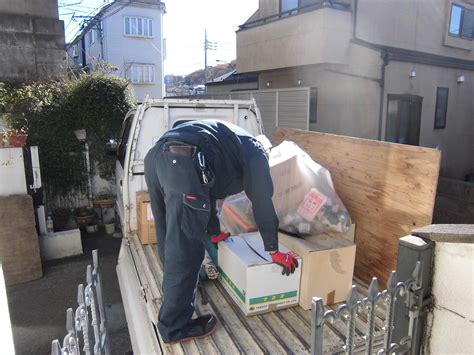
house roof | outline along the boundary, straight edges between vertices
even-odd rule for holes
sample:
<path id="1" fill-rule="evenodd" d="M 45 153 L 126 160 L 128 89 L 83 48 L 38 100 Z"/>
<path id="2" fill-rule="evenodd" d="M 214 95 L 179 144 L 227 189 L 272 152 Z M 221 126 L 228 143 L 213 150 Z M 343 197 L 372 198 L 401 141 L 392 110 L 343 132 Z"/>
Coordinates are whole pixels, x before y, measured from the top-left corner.
<path id="1" fill-rule="evenodd" d="M 209 86 L 224 84 L 245 83 L 254 82 L 258 82 L 258 73 L 238 73 L 234 70 L 232 71 L 214 79 L 214 80 L 205 84 Z"/>

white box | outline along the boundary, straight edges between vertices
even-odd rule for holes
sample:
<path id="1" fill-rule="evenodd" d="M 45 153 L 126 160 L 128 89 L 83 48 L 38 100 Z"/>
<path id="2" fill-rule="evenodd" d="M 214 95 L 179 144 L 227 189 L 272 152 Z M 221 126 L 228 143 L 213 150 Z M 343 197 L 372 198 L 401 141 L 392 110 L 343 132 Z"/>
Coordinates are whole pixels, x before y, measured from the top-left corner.
<path id="1" fill-rule="evenodd" d="M 218 245 L 218 259 L 220 275 L 220 281 L 233 299 L 246 315 L 253 315 L 273 311 L 298 305 L 299 297 L 299 288 L 301 272 L 301 258 L 297 257 L 300 266 L 290 276 L 282 275 L 282 266 L 272 263 L 270 254 L 264 250 L 264 246 L 259 231 L 230 237 Z M 290 252 L 287 248 L 280 244 L 279 248 L 280 252 Z"/>

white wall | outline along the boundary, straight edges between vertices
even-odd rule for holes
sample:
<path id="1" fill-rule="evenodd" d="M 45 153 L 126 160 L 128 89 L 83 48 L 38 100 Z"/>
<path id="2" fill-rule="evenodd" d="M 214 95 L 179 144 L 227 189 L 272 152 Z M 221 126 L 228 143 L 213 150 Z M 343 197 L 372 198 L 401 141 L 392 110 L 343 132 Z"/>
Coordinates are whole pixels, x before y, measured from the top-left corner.
<path id="1" fill-rule="evenodd" d="M 450 243 L 436 242 L 433 282 L 433 288 L 432 292 L 435 298 L 435 306 L 433 312 L 429 314 L 425 348 L 425 354 L 472 354 L 474 346 L 474 244 L 462 243 Z"/>
<path id="2" fill-rule="evenodd" d="M 118 72 L 120 76 L 125 77 L 128 63 L 155 64 L 155 83 L 142 85 L 134 84 L 135 95 L 138 101 L 143 99 L 147 93 L 154 98 L 161 98 L 164 92 L 163 63 L 163 39 L 162 20 L 163 12 L 159 6 L 134 3 L 124 7 L 124 4 L 119 4 L 110 8 L 106 13 L 103 20 L 104 34 L 104 57 L 105 61 L 120 68 Z M 149 18 L 153 19 L 153 38 L 128 37 L 124 35 L 124 16 L 133 16 Z"/>
<path id="3" fill-rule="evenodd" d="M 23 148 L 0 148 L 0 196 L 7 196 L 17 194 L 27 194 L 27 189 L 23 153 Z"/>

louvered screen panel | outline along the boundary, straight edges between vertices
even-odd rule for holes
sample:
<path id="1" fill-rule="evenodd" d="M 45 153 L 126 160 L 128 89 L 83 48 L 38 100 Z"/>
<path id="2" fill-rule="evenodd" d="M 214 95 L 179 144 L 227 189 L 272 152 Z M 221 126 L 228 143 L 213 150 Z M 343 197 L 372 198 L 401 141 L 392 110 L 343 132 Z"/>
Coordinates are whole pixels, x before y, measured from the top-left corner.
<path id="1" fill-rule="evenodd" d="M 304 89 L 300 90 L 289 90 L 287 91 L 283 90 L 279 91 L 278 102 L 278 127 L 294 128 L 299 129 L 307 130 L 309 117 L 308 108 L 309 107 L 308 102 L 309 98 L 308 89 Z"/>
<path id="2" fill-rule="evenodd" d="M 253 92 L 252 94 L 255 99 L 261 114 L 264 131 L 266 136 L 271 140 L 273 136 L 273 131 L 276 126 L 276 92 Z"/>

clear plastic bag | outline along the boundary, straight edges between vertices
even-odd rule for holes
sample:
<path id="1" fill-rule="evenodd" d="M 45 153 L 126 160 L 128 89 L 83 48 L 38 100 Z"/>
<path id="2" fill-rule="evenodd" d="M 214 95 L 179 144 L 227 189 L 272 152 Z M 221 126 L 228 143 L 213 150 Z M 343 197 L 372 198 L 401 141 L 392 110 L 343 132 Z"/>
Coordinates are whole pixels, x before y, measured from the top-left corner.
<path id="1" fill-rule="evenodd" d="M 237 194 L 227 197 L 223 202 L 219 212 L 219 217 L 221 226 L 221 230 L 231 233 L 233 235 L 250 232 L 257 231 L 257 229 L 253 215 L 252 206 L 251 202 L 243 191 Z"/>
<path id="2" fill-rule="evenodd" d="M 347 232 L 351 224 L 351 219 L 347 210 L 335 191 L 329 171 L 315 162 L 300 148 L 293 142 L 285 141 L 278 146 L 273 148 L 270 153 L 269 162 L 274 188 L 273 202 L 280 221 L 280 229 L 299 235 L 319 234 L 328 231 Z M 256 229 L 252 211 L 252 205 L 243 192 L 229 197 L 224 202 L 220 216 L 221 226 L 232 234 L 245 233 Z"/>
<path id="3" fill-rule="evenodd" d="M 301 235 L 316 234 L 328 231 L 347 232 L 351 224 L 351 217 L 335 190 L 330 173 L 327 169 L 317 163 L 306 153 L 293 142 L 285 141 L 271 150 L 269 162 L 274 188 L 273 201 L 280 220 L 280 229 Z"/>

